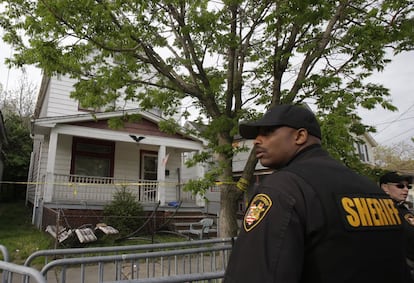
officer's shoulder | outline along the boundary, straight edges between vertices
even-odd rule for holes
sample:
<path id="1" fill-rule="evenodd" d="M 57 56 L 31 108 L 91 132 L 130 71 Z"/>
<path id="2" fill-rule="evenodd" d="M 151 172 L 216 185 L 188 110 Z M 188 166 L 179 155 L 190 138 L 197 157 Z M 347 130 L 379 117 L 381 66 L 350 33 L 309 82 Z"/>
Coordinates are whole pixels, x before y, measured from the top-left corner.
<path id="1" fill-rule="evenodd" d="M 300 179 L 298 175 L 297 175 L 292 172 L 285 170 L 278 170 L 280 171 L 275 171 L 269 175 L 265 178 L 264 177 L 263 183 L 273 183 L 276 181 L 284 183 L 295 183 Z"/>
<path id="2" fill-rule="evenodd" d="M 271 174 L 262 180 L 261 185 L 262 189 L 273 192 L 287 192 L 292 193 L 296 188 L 299 192 L 301 186 L 305 185 L 303 181 L 300 177 L 293 173 L 288 171 L 280 170 L 281 171 L 276 171 Z"/>

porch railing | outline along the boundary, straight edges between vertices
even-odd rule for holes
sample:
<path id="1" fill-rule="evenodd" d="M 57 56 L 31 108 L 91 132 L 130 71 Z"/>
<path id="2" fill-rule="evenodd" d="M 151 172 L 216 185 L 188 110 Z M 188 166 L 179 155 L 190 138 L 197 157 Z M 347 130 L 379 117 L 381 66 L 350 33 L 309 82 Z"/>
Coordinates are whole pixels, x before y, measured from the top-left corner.
<path id="1" fill-rule="evenodd" d="M 124 188 L 128 189 L 132 194 L 136 196 L 137 200 L 144 203 L 154 203 L 158 201 L 158 195 L 159 185 L 158 181 L 150 180 L 129 180 L 104 177 L 97 177 L 74 175 L 54 174 L 53 195 L 53 202 L 84 202 L 101 204 L 112 200 L 115 192 Z"/>

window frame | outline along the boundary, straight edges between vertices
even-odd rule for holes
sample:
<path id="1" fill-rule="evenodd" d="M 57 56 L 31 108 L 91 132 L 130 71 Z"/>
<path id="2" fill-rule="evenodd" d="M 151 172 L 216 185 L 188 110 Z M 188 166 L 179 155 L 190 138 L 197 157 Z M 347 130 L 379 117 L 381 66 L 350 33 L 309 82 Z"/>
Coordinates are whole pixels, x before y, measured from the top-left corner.
<path id="1" fill-rule="evenodd" d="M 139 173 L 140 179 L 147 180 L 158 180 L 158 152 L 154 151 L 150 151 L 144 150 L 140 152 L 140 175 Z M 145 166 L 144 162 L 144 158 L 147 156 L 150 156 L 155 158 L 156 164 L 157 165 L 155 169 L 156 169 L 155 173 L 156 175 L 156 179 L 145 179 L 144 177 L 145 173 L 144 169 L 145 170 L 144 166 Z"/>
<path id="2" fill-rule="evenodd" d="M 76 156 L 87 156 L 96 158 L 109 159 L 110 163 L 109 176 L 96 176 L 94 177 L 112 178 L 114 175 L 114 170 L 115 148 L 115 142 L 111 141 L 102 140 L 85 138 L 79 137 L 73 137 L 72 144 L 72 150 L 71 163 L 70 174 L 74 176 L 75 172 Z M 98 153 L 94 152 L 82 151 L 77 150 L 77 145 L 81 143 L 91 145 L 107 146 L 111 149 L 109 153 Z"/>

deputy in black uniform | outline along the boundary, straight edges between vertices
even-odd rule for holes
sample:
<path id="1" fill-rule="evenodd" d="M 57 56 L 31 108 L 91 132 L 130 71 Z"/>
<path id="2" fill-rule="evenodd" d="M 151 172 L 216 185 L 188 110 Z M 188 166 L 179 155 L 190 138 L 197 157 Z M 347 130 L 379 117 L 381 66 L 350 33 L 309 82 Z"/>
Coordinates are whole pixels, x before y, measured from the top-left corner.
<path id="1" fill-rule="evenodd" d="M 332 158 L 321 147 L 321 133 L 319 125 L 312 112 L 301 106 L 279 105 L 270 110 L 258 121 L 240 125 L 240 134 L 245 138 L 254 139 L 256 154 L 262 165 L 278 170 L 263 180 L 256 190 L 246 211 L 240 232 L 234 246 L 226 271 L 224 283 L 265 283 L 270 282 L 285 283 L 302 282 L 323 283 L 402 282 L 406 272 L 406 268 L 402 243 L 402 219 L 392 200 L 373 182 L 353 172 Z"/>
<path id="2" fill-rule="evenodd" d="M 404 232 L 406 248 L 407 263 L 409 267 L 411 275 L 411 281 L 409 282 L 414 282 L 414 215 L 411 207 L 410 209 L 406 201 L 408 196 L 409 191 L 412 187 L 413 177 L 410 175 L 405 175 L 395 171 L 393 171 L 385 174 L 380 177 L 380 185 L 383 190 L 394 202 L 399 211 L 404 223 Z"/>

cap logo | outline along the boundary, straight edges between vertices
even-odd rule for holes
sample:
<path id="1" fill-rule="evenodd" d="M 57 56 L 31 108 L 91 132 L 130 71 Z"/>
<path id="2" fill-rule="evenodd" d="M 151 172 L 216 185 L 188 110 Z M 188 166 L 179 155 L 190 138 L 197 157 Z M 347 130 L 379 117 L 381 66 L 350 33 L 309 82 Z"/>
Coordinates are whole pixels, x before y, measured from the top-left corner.
<path id="1" fill-rule="evenodd" d="M 272 205 L 272 201 L 268 195 L 264 194 L 257 194 L 253 199 L 250 204 L 245 215 L 243 223 L 245 231 L 248 232 L 250 231 L 260 223 L 264 218 L 267 213 L 270 209 Z"/>

